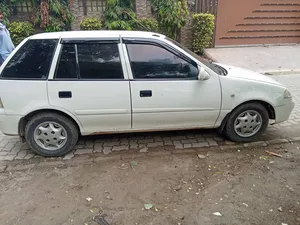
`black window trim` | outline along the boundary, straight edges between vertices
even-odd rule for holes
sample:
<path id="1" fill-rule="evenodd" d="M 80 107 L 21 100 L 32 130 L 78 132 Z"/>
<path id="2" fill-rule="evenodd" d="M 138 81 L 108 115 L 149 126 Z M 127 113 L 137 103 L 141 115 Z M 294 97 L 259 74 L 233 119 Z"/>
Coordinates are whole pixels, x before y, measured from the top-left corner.
<path id="1" fill-rule="evenodd" d="M 79 80 L 81 79 L 80 74 L 79 57 L 78 59 L 78 49 L 77 44 L 74 44 L 75 55 L 76 65 L 76 73 L 77 79 L 73 79 L 75 80 Z"/>
<path id="2" fill-rule="evenodd" d="M 21 46 L 20 47 L 17 52 L 14 53 L 14 54 L 7 63 L 1 72 L 0 76 L 0 80 L 16 80 L 23 81 L 21 80 L 32 81 L 45 81 L 49 80 L 49 77 L 52 65 L 54 60 L 55 54 L 57 50 L 59 42 L 59 40 L 58 38 L 54 38 L 52 39 L 29 39 Z M 3 78 L 2 75 L 5 70 L 6 67 L 10 62 L 13 58 L 24 45 L 29 41 L 31 41 L 32 40 L 55 40 L 56 42 L 52 55 L 50 62 L 50 65 L 45 77 L 39 78 Z"/>
<path id="3" fill-rule="evenodd" d="M 62 44 L 76 44 L 93 43 L 115 43 L 119 44 L 120 43 L 120 39 L 119 37 L 115 37 L 109 38 L 110 37 L 104 38 L 104 37 L 102 38 L 62 38 L 60 42 Z"/>
<path id="4" fill-rule="evenodd" d="M 125 78 L 122 63 L 121 55 L 119 49 L 118 45 L 120 42 L 120 38 L 91 38 L 81 39 L 75 38 L 71 38 L 69 39 L 61 39 L 61 42 L 60 40 L 61 46 L 59 56 L 56 65 L 55 72 L 53 78 L 54 79 L 50 79 L 47 81 L 129 81 Z M 80 73 L 80 69 L 78 55 L 77 45 L 80 44 L 88 44 L 86 43 L 91 43 L 96 44 L 94 43 L 103 44 L 117 44 L 122 72 L 123 78 L 119 79 L 89 79 L 81 78 Z M 72 78 L 74 79 L 68 78 L 56 78 L 58 68 L 61 57 L 62 50 L 64 45 L 74 45 L 75 50 L 76 64 L 77 78 Z"/>
<path id="5" fill-rule="evenodd" d="M 187 56 L 180 52 L 176 49 L 164 42 L 157 39 L 143 38 L 122 38 L 122 44 L 123 42 L 126 46 L 128 57 L 132 72 L 133 77 L 130 81 L 157 81 L 168 81 L 172 80 L 175 81 L 194 80 L 198 80 L 198 77 L 192 78 L 155 78 L 151 79 L 147 78 L 134 78 L 134 74 L 127 46 L 127 44 L 145 44 L 160 47 L 168 51 L 196 67 L 198 72 L 198 64 Z"/>

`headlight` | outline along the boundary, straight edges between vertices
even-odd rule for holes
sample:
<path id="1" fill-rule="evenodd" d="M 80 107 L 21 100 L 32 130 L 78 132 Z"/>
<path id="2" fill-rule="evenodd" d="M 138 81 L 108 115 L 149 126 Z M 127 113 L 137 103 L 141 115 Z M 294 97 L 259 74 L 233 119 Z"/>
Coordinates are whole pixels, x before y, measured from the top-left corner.
<path id="1" fill-rule="evenodd" d="M 290 92 L 288 92 L 290 91 L 286 89 L 284 93 L 284 98 L 287 99 L 292 98 L 292 96 Z"/>

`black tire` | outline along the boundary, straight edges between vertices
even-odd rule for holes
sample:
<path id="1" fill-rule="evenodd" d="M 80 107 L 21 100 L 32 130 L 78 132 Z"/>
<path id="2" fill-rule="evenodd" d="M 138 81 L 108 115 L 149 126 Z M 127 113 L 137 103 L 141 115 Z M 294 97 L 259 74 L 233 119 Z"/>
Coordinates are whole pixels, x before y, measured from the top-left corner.
<path id="1" fill-rule="evenodd" d="M 266 130 L 268 126 L 269 122 L 269 115 L 267 110 L 264 106 L 259 103 L 246 103 L 236 108 L 229 116 L 225 126 L 224 133 L 226 137 L 232 141 L 237 142 L 248 142 L 257 141 L 257 140 Z M 237 134 L 234 128 L 234 124 L 237 117 L 242 113 L 249 110 L 251 110 L 255 111 L 260 114 L 260 115 L 262 119 L 262 123 L 261 127 L 257 132 L 257 133 L 252 136 L 248 137 L 243 137 Z"/>
<path id="2" fill-rule="evenodd" d="M 40 155 L 53 157 L 54 156 L 61 156 L 66 154 L 72 150 L 76 144 L 78 140 L 79 136 L 79 132 L 77 126 L 69 118 L 58 113 L 41 113 L 32 117 L 27 124 L 25 128 L 25 138 L 28 144 L 33 151 Z M 48 150 L 43 148 L 36 143 L 34 136 L 35 129 L 41 124 L 44 122 L 52 122 L 56 123 L 60 125 L 66 130 L 67 136 L 68 137 L 66 142 L 64 146 L 63 145 L 60 149 L 54 150 Z"/>

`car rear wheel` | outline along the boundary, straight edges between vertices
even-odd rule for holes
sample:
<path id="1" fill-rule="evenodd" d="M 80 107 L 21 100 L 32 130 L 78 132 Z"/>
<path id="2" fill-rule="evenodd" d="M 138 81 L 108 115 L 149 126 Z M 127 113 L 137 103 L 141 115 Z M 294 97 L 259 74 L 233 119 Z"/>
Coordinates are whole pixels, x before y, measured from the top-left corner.
<path id="1" fill-rule="evenodd" d="M 61 156 L 66 154 L 72 150 L 76 144 L 78 140 L 79 134 L 77 127 L 70 119 L 65 116 L 55 113 L 41 113 L 31 118 L 27 124 L 25 130 L 25 138 L 31 149 L 40 155 L 45 156 Z"/>
<path id="2" fill-rule="evenodd" d="M 232 112 L 227 121 L 225 128 L 225 135 L 231 140 L 237 142 L 248 142 L 255 141 L 264 133 L 267 128 L 269 121 L 269 117 L 267 109 L 262 105 L 258 103 L 247 103 L 238 107 Z"/>

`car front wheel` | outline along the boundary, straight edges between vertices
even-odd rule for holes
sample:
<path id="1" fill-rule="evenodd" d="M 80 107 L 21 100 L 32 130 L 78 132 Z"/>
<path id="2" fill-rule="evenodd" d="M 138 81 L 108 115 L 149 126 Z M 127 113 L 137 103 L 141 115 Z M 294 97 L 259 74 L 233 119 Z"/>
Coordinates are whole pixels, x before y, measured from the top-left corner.
<path id="1" fill-rule="evenodd" d="M 258 103 L 247 103 L 238 107 L 232 112 L 227 121 L 225 128 L 225 135 L 231 140 L 237 142 L 250 142 L 255 141 L 264 133 L 267 128 L 269 121 L 269 117 L 268 112 L 264 106 Z"/>
<path id="2" fill-rule="evenodd" d="M 25 130 L 25 138 L 31 149 L 40 155 L 45 156 L 61 156 L 66 154 L 72 150 L 76 144 L 78 140 L 79 132 L 76 125 L 68 118 L 62 115 L 55 113 L 41 113 L 31 118 L 27 124 Z"/>

